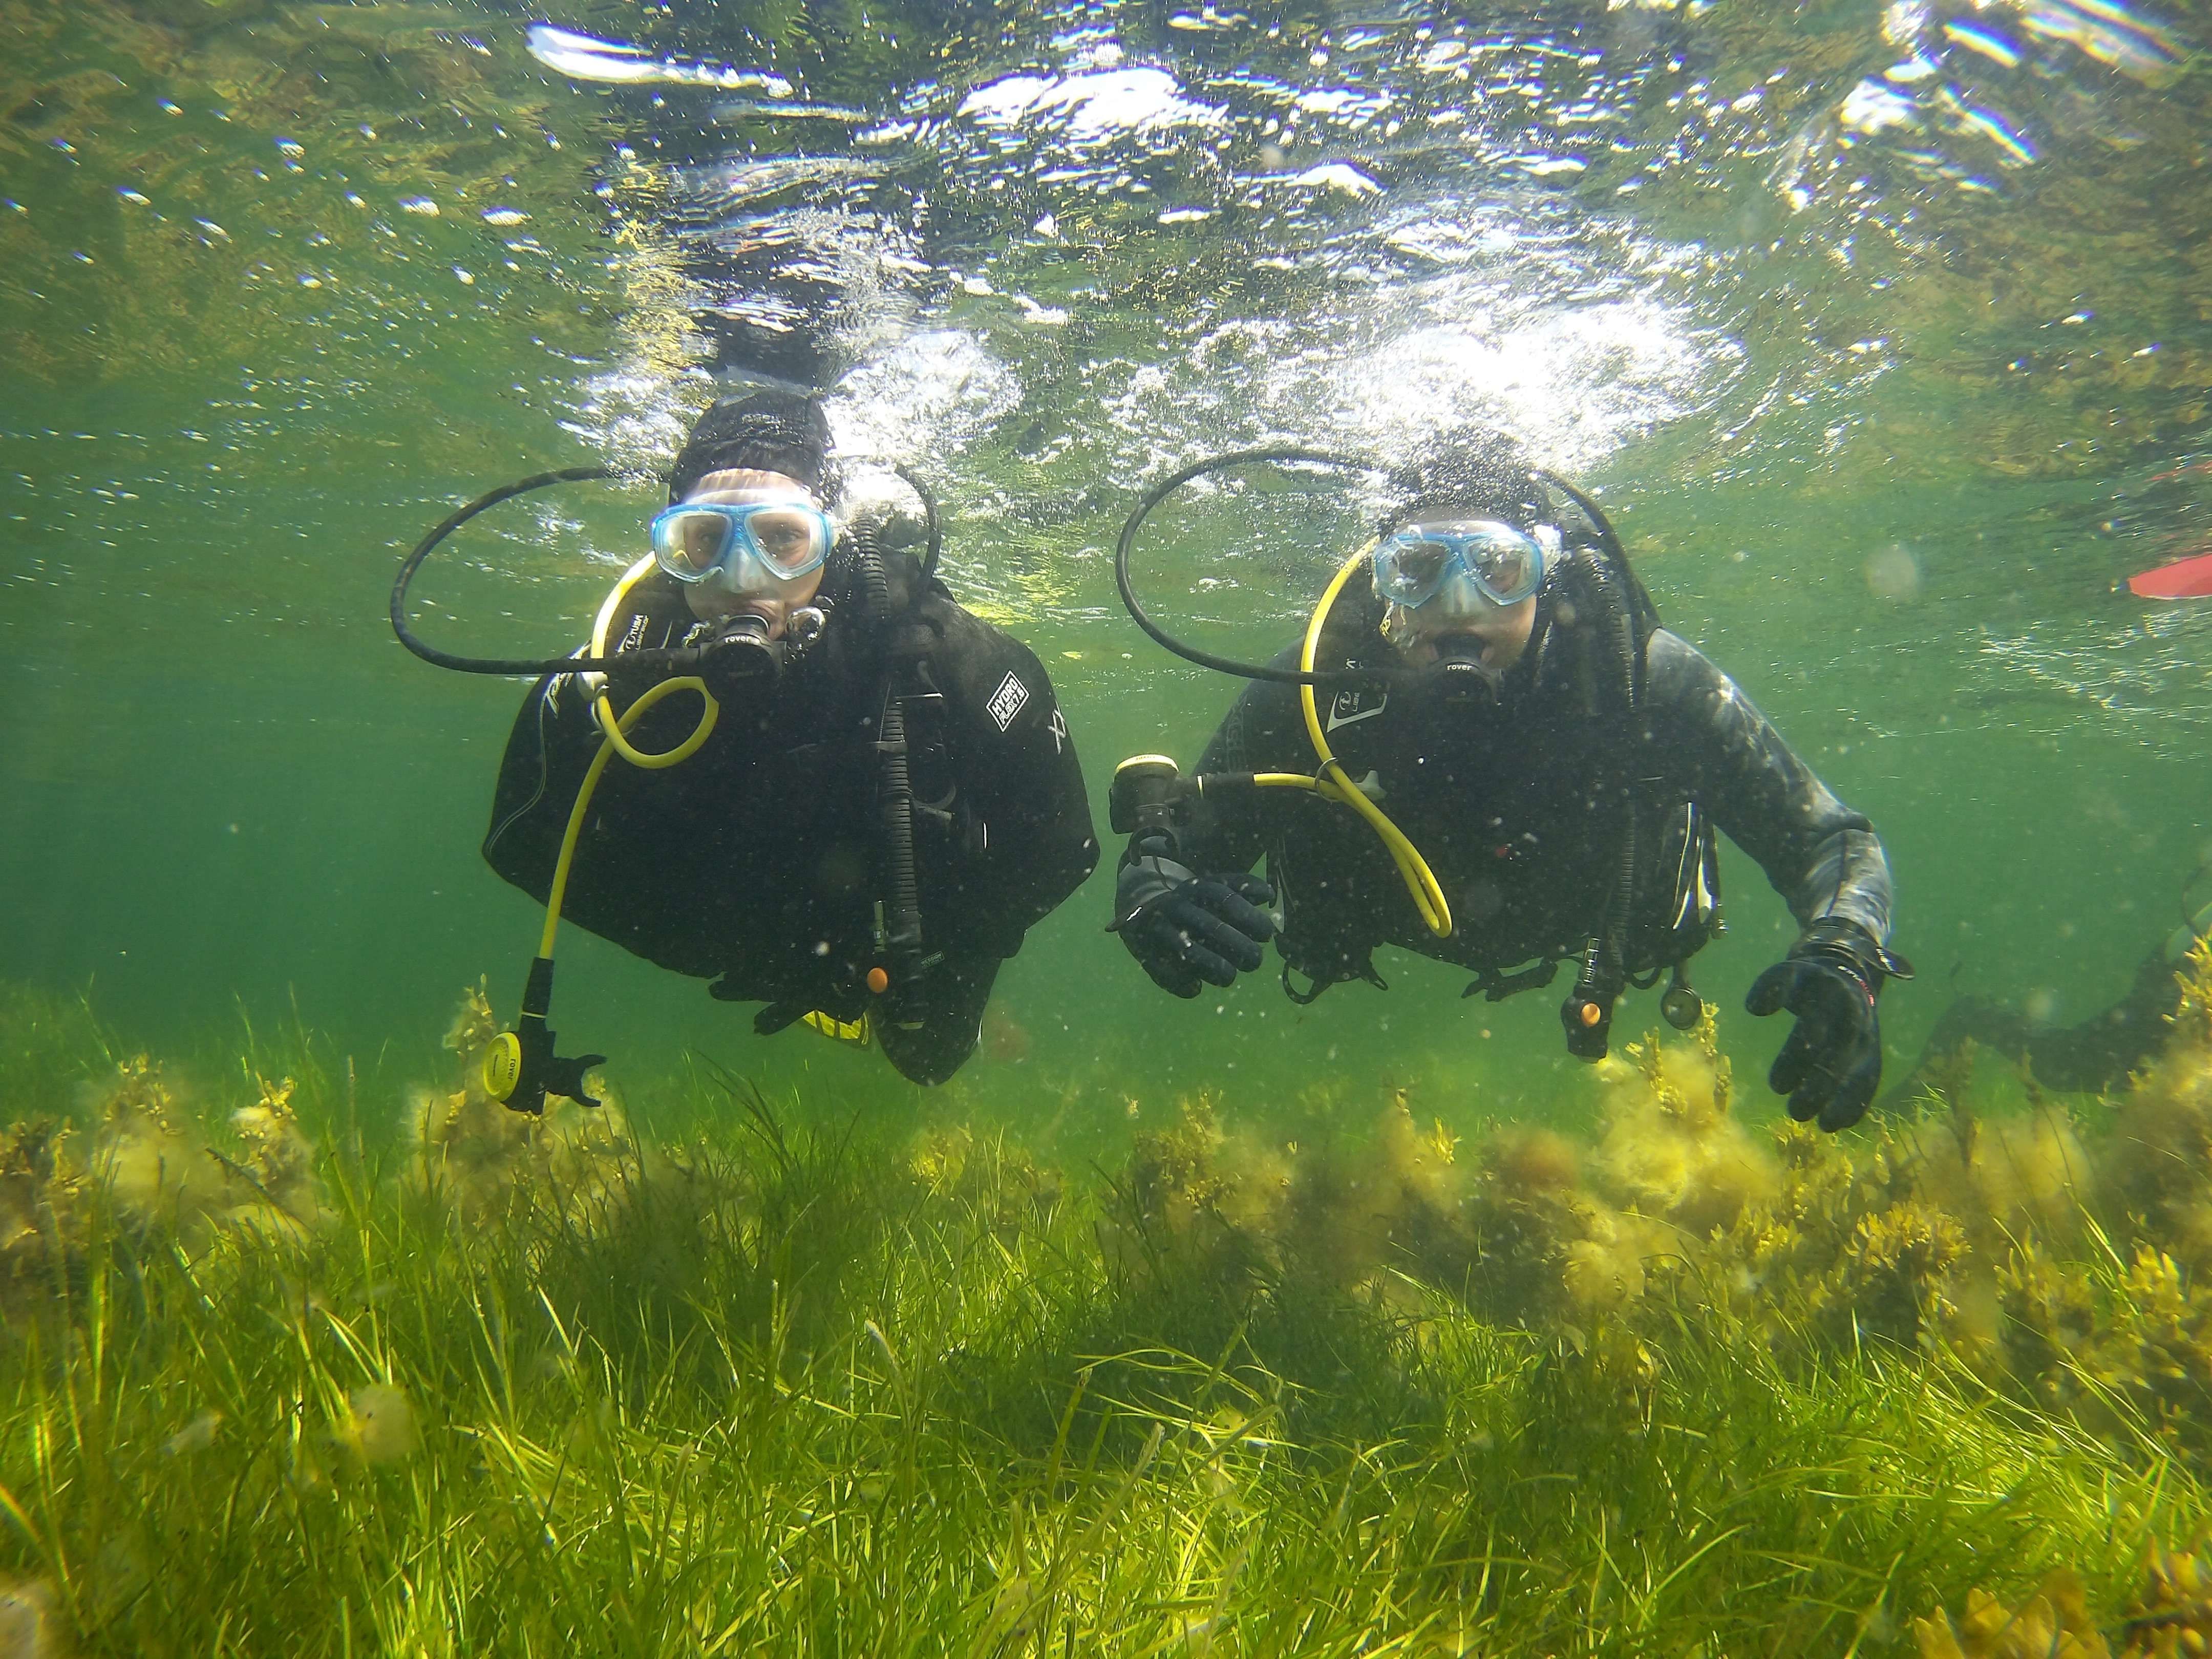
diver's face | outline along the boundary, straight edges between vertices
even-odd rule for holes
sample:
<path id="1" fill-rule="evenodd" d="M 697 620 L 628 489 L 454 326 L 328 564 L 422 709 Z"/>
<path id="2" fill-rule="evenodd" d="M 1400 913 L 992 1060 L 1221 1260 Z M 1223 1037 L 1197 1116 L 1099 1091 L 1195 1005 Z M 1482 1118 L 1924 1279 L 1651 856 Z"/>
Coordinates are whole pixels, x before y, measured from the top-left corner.
<path id="1" fill-rule="evenodd" d="M 1533 634 L 1536 604 L 1548 568 L 1559 557 L 1559 532 L 1547 524 L 1527 529 L 1480 507 L 1462 508 L 1440 504 L 1385 530 L 1372 551 L 1375 588 L 1388 605 L 1382 632 L 1412 667 L 1450 663 L 1463 687 L 1465 670 L 1471 669 L 1494 690 L 1525 653 Z"/>
<path id="2" fill-rule="evenodd" d="M 748 613 L 763 618 L 771 641 L 785 634 L 792 613 L 813 601 L 825 573 L 820 566 L 797 577 L 783 578 L 765 568 L 757 559 L 743 561 L 742 586 L 732 587 L 718 581 L 701 581 L 684 586 L 684 596 L 692 613 L 702 622 L 722 623 Z M 781 473 L 738 468 L 704 475 L 684 498 L 685 503 L 734 506 L 793 502 L 820 508 L 822 503 L 803 483 Z M 775 534 L 772 523 L 762 526 L 762 534 Z"/>

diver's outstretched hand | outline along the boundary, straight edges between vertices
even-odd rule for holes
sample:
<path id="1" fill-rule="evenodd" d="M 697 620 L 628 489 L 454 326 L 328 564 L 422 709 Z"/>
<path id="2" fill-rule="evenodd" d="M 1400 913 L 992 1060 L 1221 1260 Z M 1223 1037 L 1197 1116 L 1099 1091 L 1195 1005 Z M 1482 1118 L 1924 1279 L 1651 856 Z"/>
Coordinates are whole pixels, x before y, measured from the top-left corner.
<path id="1" fill-rule="evenodd" d="M 1820 1128 L 1834 1133 L 1861 1120 L 1880 1085 L 1881 1052 L 1876 1002 L 1881 981 L 1895 969 L 1891 960 L 1873 939 L 1851 924 L 1831 921 L 1808 929 L 1784 962 L 1769 968 L 1755 981 L 1746 999 L 1747 1012 L 1761 1018 L 1787 1009 L 1798 1021 L 1770 1070 L 1770 1087 L 1789 1096 L 1788 1110 L 1799 1121 L 1817 1119 Z"/>
<path id="2" fill-rule="evenodd" d="M 1126 861 L 1118 875 L 1113 930 L 1156 984 L 1182 998 L 1196 998 L 1206 983 L 1228 988 L 1240 973 L 1257 969 L 1264 960 L 1264 945 L 1277 932 L 1273 916 L 1261 907 L 1273 902 L 1273 889 L 1265 881 L 1245 872 L 1202 877 L 1161 854 L 1146 854 Z"/>

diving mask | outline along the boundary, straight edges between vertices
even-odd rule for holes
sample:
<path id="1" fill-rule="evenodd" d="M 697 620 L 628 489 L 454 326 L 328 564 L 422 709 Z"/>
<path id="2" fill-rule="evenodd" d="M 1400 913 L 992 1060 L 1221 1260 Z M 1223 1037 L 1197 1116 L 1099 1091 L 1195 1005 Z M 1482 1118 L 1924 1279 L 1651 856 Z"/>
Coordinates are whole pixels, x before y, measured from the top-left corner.
<path id="1" fill-rule="evenodd" d="M 1538 592 L 1550 560 L 1561 545 L 1558 530 L 1540 525 L 1533 533 L 1496 520 L 1453 519 L 1402 525 L 1378 543 L 1373 556 L 1375 587 L 1392 606 L 1412 611 L 1441 598 L 1443 610 L 1458 616 L 1478 616 L 1485 606 L 1500 610 L 1520 603 Z"/>
<path id="2" fill-rule="evenodd" d="M 734 592 L 774 591 L 774 585 L 797 580 L 821 568 L 835 540 L 835 525 L 827 514 L 809 501 L 788 500 L 736 504 L 686 502 L 666 507 L 652 520 L 651 540 L 658 568 L 674 579 L 690 585 L 709 582 Z"/>

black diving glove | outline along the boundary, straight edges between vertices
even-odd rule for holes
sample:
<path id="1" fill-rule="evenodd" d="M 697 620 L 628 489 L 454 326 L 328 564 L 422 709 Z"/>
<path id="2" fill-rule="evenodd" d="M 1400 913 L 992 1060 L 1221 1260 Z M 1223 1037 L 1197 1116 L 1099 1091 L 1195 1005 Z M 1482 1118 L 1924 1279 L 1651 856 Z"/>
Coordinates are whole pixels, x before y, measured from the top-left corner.
<path id="1" fill-rule="evenodd" d="M 1834 1133 L 1860 1121 L 1880 1086 L 1881 1051 L 1876 1004 L 1881 985 L 1887 976 L 1911 977 L 1909 966 L 1891 955 L 1859 926 L 1830 917 L 1808 927 L 1784 961 L 1766 969 L 1752 986 L 1744 1005 L 1749 1013 L 1760 1018 L 1787 1009 L 1798 1021 L 1771 1068 L 1769 1082 L 1773 1091 L 1789 1095 L 1788 1110 L 1799 1121 L 1816 1119 L 1822 1130 Z"/>
<path id="2" fill-rule="evenodd" d="M 1121 866 L 1112 929 L 1157 985 L 1182 998 L 1196 998 L 1206 982 L 1225 988 L 1233 984 L 1238 973 L 1257 969 L 1264 960 L 1264 945 L 1277 930 L 1273 915 L 1258 907 L 1273 902 L 1273 890 L 1266 881 L 1245 872 L 1202 878 L 1159 852 L 1142 853 Z"/>

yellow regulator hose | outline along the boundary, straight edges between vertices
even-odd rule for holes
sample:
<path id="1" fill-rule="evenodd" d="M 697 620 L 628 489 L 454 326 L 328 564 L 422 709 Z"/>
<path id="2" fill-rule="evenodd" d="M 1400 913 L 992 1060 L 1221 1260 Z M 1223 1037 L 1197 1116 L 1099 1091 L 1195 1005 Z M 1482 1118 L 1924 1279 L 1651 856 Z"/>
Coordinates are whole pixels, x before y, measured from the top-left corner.
<path id="1" fill-rule="evenodd" d="M 1455 930 L 1447 898 L 1429 865 L 1402 830 L 1350 777 L 1327 744 L 1312 684 L 1300 685 L 1301 703 L 1308 735 L 1321 764 L 1316 778 L 1290 774 L 1258 774 L 1254 781 L 1262 787 L 1304 787 L 1348 806 L 1366 821 L 1389 852 L 1425 926 L 1437 938 L 1449 938 Z M 1322 628 L 1344 585 L 1371 555 L 1372 544 L 1348 559 L 1325 590 L 1310 620 L 1298 664 L 1302 672 L 1313 672 Z"/>
<path id="2" fill-rule="evenodd" d="M 611 758 L 617 755 L 631 765 L 647 770 L 672 768 L 692 757 L 713 733 L 720 707 L 702 678 L 684 675 L 649 686 L 617 720 L 610 698 L 602 691 L 596 700 L 595 713 L 606 739 L 593 756 L 577 793 L 561 844 L 549 892 L 545 921 L 538 956 L 550 960 L 575 849 L 590 801 Z M 673 748 L 655 754 L 637 749 L 628 741 L 626 731 L 664 698 L 682 691 L 696 691 L 703 702 L 701 715 L 691 732 Z M 605 635 L 623 597 L 634 584 L 650 572 L 655 562 L 649 555 L 633 566 L 610 592 L 595 621 L 591 648 L 594 656 L 605 656 Z"/>

